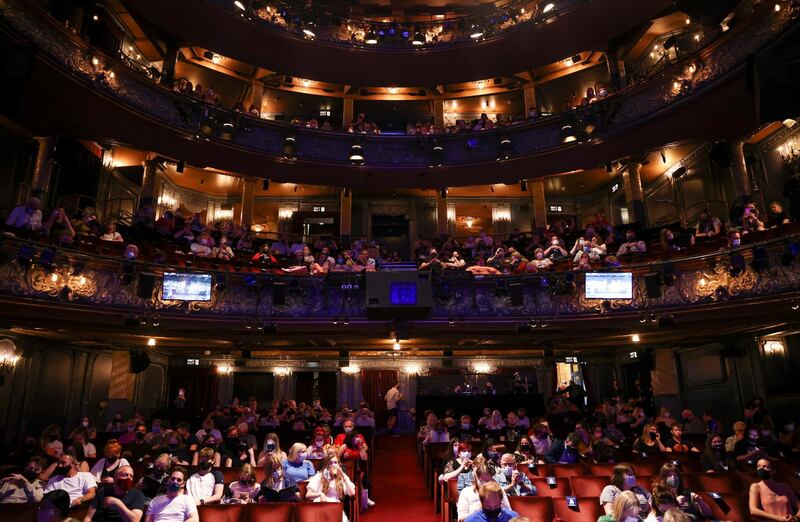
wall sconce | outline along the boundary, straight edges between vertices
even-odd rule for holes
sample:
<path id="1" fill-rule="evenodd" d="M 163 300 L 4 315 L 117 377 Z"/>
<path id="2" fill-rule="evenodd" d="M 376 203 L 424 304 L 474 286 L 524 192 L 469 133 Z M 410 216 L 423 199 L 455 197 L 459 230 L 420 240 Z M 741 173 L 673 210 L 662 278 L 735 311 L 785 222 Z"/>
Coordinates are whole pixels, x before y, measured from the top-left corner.
<path id="1" fill-rule="evenodd" d="M 4 339 L 0 341 L 0 373 L 8 373 L 13 372 L 20 358 L 19 354 L 17 354 L 15 344 L 10 340 Z"/>
<path id="2" fill-rule="evenodd" d="M 410 375 L 417 375 L 423 372 L 422 366 L 418 363 L 408 363 L 404 368 L 404 372 Z"/>
<path id="3" fill-rule="evenodd" d="M 290 368 L 286 367 L 275 367 L 273 370 L 274 375 L 279 376 L 285 377 L 289 375 L 290 375 L 291 371 Z"/>
<path id="4" fill-rule="evenodd" d="M 487 362 L 474 362 L 473 365 L 473 369 L 476 374 L 487 374 L 492 373 L 493 369 L 492 365 Z"/>
<path id="5" fill-rule="evenodd" d="M 451 223 L 456 221 L 456 210 L 455 205 L 448 205 L 447 208 L 447 218 L 448 222 L 452 222 Z"/>
<path id="6" fill-rule="evenodd" d="M 285 208 L 280 208 L 278 212 L 278 216 L 279 220 L 284 221 L 286 221 L 291 220 L 294 212 L 294 209 L 290 208 L 287 208 L 283 207 Z"/>
<path id="7" fill-rule="evenodd" d="M 218 374 L 223 375 L 228 375 L 232 373 L 232 368 L 230 364 L 224 363 L 226 364 L 219 365 L 217 366 L 217 370 Z"/>
<path id="8" fill-rule="evenodd" d="M 341 368 L 342 373 L 344 373 L 348 375 L 353 375 L 357 374 L 360 370 L 360 367 L 356 365 L 351 364 L 351 365 Z"/>
<path id="9" fill-rule="evenodd" d="M 775 339 L 770 339 L 772 340 L 767 340 L 762 343 L 765 355 L 770 356 L 783 356 L 785 351 L 785 347 L 783 341 Z"/>

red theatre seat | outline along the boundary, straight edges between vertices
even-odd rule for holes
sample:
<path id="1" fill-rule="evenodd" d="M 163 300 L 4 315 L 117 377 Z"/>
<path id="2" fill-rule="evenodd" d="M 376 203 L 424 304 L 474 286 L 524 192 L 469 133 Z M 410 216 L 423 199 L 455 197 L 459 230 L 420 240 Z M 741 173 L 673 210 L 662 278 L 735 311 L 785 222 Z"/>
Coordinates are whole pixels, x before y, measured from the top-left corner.
<path id="1" fill-rule="evenodd" d="M 687 488 L 697 492 L 740 493 L 744 488 L 735 474 L 711 474 L 701 473 L 699 474 L 682 474 L 682 476 Z"/>
<path id="2" fill-rule="evenodd" d="M 544 497 L 564 497 L 572 494 L 570 479 L 553 477 L 555 480 L 555 484 L 553 485 L 548 484 L 548 477 L 535 477 L 530 479 L 537 490 L 537 496 Z"/>
<path id="3" fill-rule="evenodd" d="M 737 494 L 729 493 L 721 494 L 722 499 L 716 500 L 706 493 L 699 493 L 712 510 L 712 520 L 746 521 L 751 519 L 749 512 L 749 508 L 743 496 Z"/>
<path id="4" fill-rule="evenodd" d="M 39 504 L 0 504 L 0 520 L 7 521 L 36 522 Z"/>
<path id="5" fill-rule="evenodd" d="M 583 477 L 572 477 L 569 479 L 571 484 L 572 490 L 576 496 L 584 496 L 599 497 L 604 487 L 610 484 L 610 478 L 603 476 L 587 476 Z"/>
<path id="6" fill-rule="evenodd" d="M 637 477 L 642 476 L 654 476 L 658 474 L 664 462 L 660 461 L 638 461 L 631 464 Z"/>
<path id="7" fill-rule="evenodd" d="M 553 498 L 554 516 L 554 521 L 559 522 L 596 522 L 598 518 L 605 514 L 603 509 L 599 502 L 599 497 L 577 497 L 577 507 L 568 507 L 566 498 Z"/>
<path id="8" fill-rule="evenodd" d="M 229 505 L 211 504 L 198 506 L 198 511 L 200 519 L 204 522 L 239 522 L 242 515 L 243 507 L 242 505 L 233 504 Z"/>
<path id="9" fill-rule="evenodd" d="M 265 503 L 263 504 L 249 504 L 245 506 L 241 522 L 254 522 L 268 520 L 271 522 L 292 522 L 294 518 L 294 513 L 295 503 Z"/>
<path id="10" fill-rule="evenodd" d="M 522 497 L 514 496 L 509 498 L 512 509 L 518 513 L 522 517 L 526 517 L 532 521 L 552 522 L 554 515 L 552 500 L 546 497 L 530 497 L 532 496 Z"/>
<path id="11" fill-rule="evenodd" d="M 549 468 L 550 475 L 558 477 L 566 477 L 581 476 L 585 475 L 585 468 L 583 464 L 552 464 Z"/>
<path id="12" fill-rule="evenodd" d="M 343 508 L 343 504 L 336 502 L 324 502 L 320 503 L 314 502 L 303 502 L 295 504 L 295 513 L 294 522 L 342 522 Z"/>
<path id="13" fill-rule="evenodd" d="M 610 478 L 616 465 L 618 465 L 614 463 L 589 463 L 588 468 L 589 474 L 593 476 L 604 476 Z"/>

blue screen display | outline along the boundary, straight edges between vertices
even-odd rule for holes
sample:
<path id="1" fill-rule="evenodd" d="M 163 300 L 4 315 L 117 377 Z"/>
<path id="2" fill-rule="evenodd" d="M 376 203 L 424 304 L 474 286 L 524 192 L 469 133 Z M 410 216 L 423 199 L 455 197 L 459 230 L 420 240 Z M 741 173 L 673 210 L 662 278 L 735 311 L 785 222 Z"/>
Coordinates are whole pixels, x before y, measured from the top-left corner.
<path id="1" fill-rule="evenodd" d="M 390 305 L 416 305 L 417 301 L 417 285 L 413 282 L 390 282 Z"/>
<path id="2" fill-rule="evenodd" d="M 211 298 L 212 274 L 184 273 L 164 273 L 162 289 L 162 299 L 167 300 L 202 301 L 209 301 Z"/>

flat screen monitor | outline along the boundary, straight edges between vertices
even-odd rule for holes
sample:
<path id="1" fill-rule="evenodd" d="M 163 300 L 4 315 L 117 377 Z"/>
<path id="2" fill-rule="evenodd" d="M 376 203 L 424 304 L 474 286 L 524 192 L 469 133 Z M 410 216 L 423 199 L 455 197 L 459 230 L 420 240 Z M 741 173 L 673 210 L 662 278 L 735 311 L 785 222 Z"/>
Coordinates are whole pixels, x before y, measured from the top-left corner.
<path id="1" fill-rule="evenodd" d="M 585 298 L 590 299 L 632 299 L 633 283 L 633 274 L 630 272 L 587 272 L 585 279 Z"/>
<path id="2" fill-rule="evenodd" d="M 390 283 L 390 305 L 409 305 L 413 306 L 417 304 L 417 286 L 415 282 L 401 282 L 394 281 Z"/>
<path id="3" fill-rule="evenodd" d="M 194 301 L 209 301 L 211 298 L 212 274 L 190 273 L 172 273 L 168 272 L 163 275 L 162 294 L 162 299 L 167 300 Z"/>

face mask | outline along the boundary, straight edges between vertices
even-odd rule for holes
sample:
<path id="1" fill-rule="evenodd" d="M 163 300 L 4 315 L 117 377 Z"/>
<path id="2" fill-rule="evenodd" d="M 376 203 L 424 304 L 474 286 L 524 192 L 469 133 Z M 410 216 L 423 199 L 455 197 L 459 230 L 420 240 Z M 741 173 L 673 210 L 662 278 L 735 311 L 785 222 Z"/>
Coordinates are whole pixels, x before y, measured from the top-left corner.
<path id="1" fill-rule="evenodd" d="M 529 451 L 530 447 L 528 444 L 521 444 L 520 447 L 521 451 L 525 452 Z"/>
<path id="2" fill-rule="evenodd" d="M 741 240 L 739 239 L 732 239 L 731 242 L 732 247 L 739 247 L 741 243 Z"/>
<path id="3" fill-rule="evenodd" d="M 181 484 L 176 482 L 169 482 L 167 485 L 167 491 L 172 492 L 176 492 L 180 491 L 181 487 Z"/>
<path id="4" fill-rule="evenodd" d="M 471 457 L 471 452 L 467 451 L 464 451 L 459 453 L 459 457 L 462 459 L 470 459 Z"/>
<path id="5" fill-rule="evenodd" d="M 83 421 L 82 424 L 82 426 L 87 427 L 89 426 L 89 422 L 87 421 Z"/>
<path id="6" fill-rule="evenodd" d="M 762 468 L 757 470 L 757 475 L 760 480 L 769 480 L 771 477 L 771 472 L 766 469 Z"/>
<path id="7" fill-rule="evenodd" d="M 315 440 L 315 446 L 320 447 L 322 447 L 324 442 L 322 439 L 317 439 L 319 440 Z"/>
<path id="8" fill-rule="evenodd" d="M 38 476 L 40 474 L 32 470 L 27 469 L 23 471 L 22 475 L 30 482 L 34 481 Z"/>
<path id="9" fill-rule="evenodd" d="M 583 248 L 584 252 L 588 253 L 591 252 L 591 247 L 589 246 L 584 246 Z"/>
<path id="10" fill-rule="evenodd" d="M 123 491 L 127 491 L 131 489 L 133 486 L 133 479 L 131 478 L 127 478 L 125 479 L 119 479 L 115 480 L 115 484 L 119 489 Z"/>
<path id="11" fill-rule="evenodd" d="M 199 463 L 198 467 L 202 470 L 206 470 L 206 471 L 211 469 L 213 464 L 211 461 L 205 461 L 200 463 Z"/>
<path id="12" fill-rule="evenodd" d="M 626 476 L 624 480 L 624 484 L 629 487 L 631 487 L 635 485 L 636 481 L 635 477 L 630 476 Z"/>
<path id="13" fill-rule="evenodd" d="M 715 444 L 711 446 L 713 451 L 717 452 L 717 453 L 721 452 L 722 448 L 722 445 L 720 444 Z"/>
<path id="14" fill-rule="evenodd" d="M 636 517 L 625 517 L 624 522 L 639 522 L 639 519 Z"/>
<path id="15" fill-rule="evenodd" d="M 494 519 L 498 518 L 501 512 L 501 508 L 487 509 L 483 508 L 483 512 L 487 519 Z"/>
<path id="16" fill-rule="evenodd" d="M 276 447 L 277 446 L 273 443 L 268 443 L 266 446 L 266 448 L 268 452 L 275 451 Z"/>
<path id="17" fill-rule="evenodd" d="M 461 425 L 461 426 L 463 430 L 468 430 L 470 428 L 470 424 L 468 423 L 464 424 Z"/>
<path id="18" fill-rule="evenodd" d="M 352 433 L 353 429 L 352 427 L 345 427 L 344 429 L 344 433 L 348 434 Z"/>
<path id="19" fill-rule="evenodd" d="M 106 457 L 107 464 L 108 463 L 112 464 L 115 463 L 117 461 L 118 457 L 117 455 L 112 455 L 114 456 Z"/>
<path id="20" fill-rule="evenodd" d="M 144 440 L 146 435 L 146 433 L 142 432 L 136 432 L 136 438 L 139 440 Z"/>
<path id="21" fill-rule="evenodd" d="M 53 472 L 54 476 L 55 475 L 65 476 L 70 472 L 71 468 L 70 466 L 65 466 L 63 467 L 56 467 Z"/>
<path id="22" fill-rule="evenodd" d="M 665 480 L 666 485 L 669 487 L 673 488 L 677 488 L 678 487 L 680 483 L 680 479 L 676 476 L 668 476 Z"/>
<path id="23" fill-rule="evenodd" d="M 281 472 L 279 471 L 275 471 L 272 475 L 274 481 L 279 481 L 281 477 Z"/>
<path id="24" fill-rule="evenodd" d="M 514 470 L 515 469 L 511 466 L 503 466 L 503 471 L 506 476 L 511 476 Z"/>
<path id="25" fill-rule="evenodd" d="M 204 239 L 200 241 L 201 245 L 202 245 L 206 246 L 207 244 L 207 240 Z"/>

